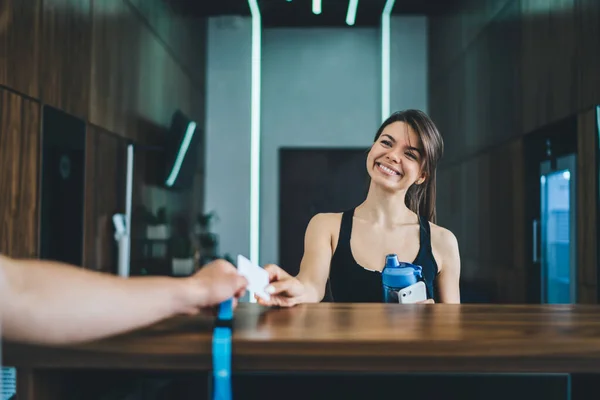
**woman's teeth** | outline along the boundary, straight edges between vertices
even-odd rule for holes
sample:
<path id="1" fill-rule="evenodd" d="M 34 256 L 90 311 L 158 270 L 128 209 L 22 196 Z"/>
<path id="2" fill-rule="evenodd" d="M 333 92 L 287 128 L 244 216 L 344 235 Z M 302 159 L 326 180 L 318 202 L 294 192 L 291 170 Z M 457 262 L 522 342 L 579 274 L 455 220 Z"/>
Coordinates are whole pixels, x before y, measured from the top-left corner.
<path id="1" fill-rule="evenodd" d="M 399 175 L 398 172 L 395 171 L 389 168 L 384 166 L 381 164 L 377 164 L 379 169 L 381 170 L 385 173 L 391 175 Z"/>

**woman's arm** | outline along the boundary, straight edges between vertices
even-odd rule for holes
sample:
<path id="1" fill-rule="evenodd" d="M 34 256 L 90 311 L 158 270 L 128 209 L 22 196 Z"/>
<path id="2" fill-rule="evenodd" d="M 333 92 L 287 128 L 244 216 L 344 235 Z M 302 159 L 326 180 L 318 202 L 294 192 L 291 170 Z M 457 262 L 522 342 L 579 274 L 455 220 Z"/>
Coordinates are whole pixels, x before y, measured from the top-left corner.
<path id="1" fill-rule="evenodd" d="M 269 273 L 270 284 L 265 290 L 272 295 L 269 301 L 257 297 L 257 300 L 261 305 L 272 306 L 291 307 L 300 303 L 313 303 L 321 301 L 324 297 L 326 283 L 328 278 L 332 252 L 331 230 L 336 218 L 335 214 L 317 214 L 311 219 L 306 230 L 305 236 L 304 251 L 298 275 L 294 277 L 278 266 L 273 264 L 265 266 L 265 270 Z"/>
<path id="2" fill-rule="evenodd" d="M 331 259 L 333 254 L 331 228 L 335 226 L 336 218 L 336 214 L 322 213 L 314 216 L 308 224 L 305 235 L 304 252 L 301 262 L 297 279 L 301 281 L 305 287 L 305 297 L 303 302 L 320 302 L 323 298 L 325 294 L 326 285 L 330 270 Z"/>
<path id="3" fill-rule="evenodd" d="M 460 284 L 459 286 L 461 265 L 460 264 L 460 256 L 458 242 L 455 236 L 451 231 L 442 228 L 439 233 L 439 254 L 441 255 L 442 263 L 439 274 L 437 278 L 437 284 L 441 303 L 445 303 L 460 304 Z"/>
<path id="4" fill-rule="evenodd" d="M 4 282 L 0 290 L 0 317 L 3 337 L 10 340 L 48 344 L 61 344 L 91 340 L 139 328 L 178 314 L 193 314 L 205 307 L 213 306 L 243 291 L 247 282 L 230 263 L 221 260 L 208 264 L 190 278 L 144 277 L 122 278 L 56 262 L 36 260 L 17 260 L 0 256 L 0 275 Z"/>

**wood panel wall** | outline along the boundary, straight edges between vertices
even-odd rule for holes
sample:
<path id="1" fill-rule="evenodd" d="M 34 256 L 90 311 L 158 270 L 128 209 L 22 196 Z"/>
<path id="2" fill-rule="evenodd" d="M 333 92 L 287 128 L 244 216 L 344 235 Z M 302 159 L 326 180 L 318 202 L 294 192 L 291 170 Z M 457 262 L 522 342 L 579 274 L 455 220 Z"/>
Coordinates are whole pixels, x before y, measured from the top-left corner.
<path id="1" fill-rule="evenodd" d="M 123 171 L 126 161 L 126 144 L 116 135 L 96 126 L 90 125 L 88 128 L 86 146 L 86 181 L 95 183 L 86 186 L 86 200 L 84 212 L 84 267 L 108 273 L 116 273 L 117 250 L 113 235 L 113 227 L 112 216 L 118 212 L 123 212 L 125 205 L 124 197 L 126 183 Z"/>
<path id="2" fill-rule="evenodd" d="M 91 51 L 92 67 L 90 94 L 90 122 L 128 138 L 143 142 L 145 135 L 144 128 L 149 124 L 167 126 L 174 111 L 179 108 L 188 115 L 196 116 L 192 109 L 193 95 L 201 96 L 199 90 L 195 89 L 190 78 L 164 45 L 138 16 L 135 8 L 130 4 L 121 0 L 107 0 L 94 3 L 94 23 L 92 29 Z M 130 65 L 135 65 L 139 67 L 134 69 Z"/>
<path id="3" fill-rule="evenodd" d="M 40 68 L 41 78 L 41 98 L 44 103 L 60 109 L 83 119 L 87 120 L 88 114 L 90 91 L 90 52 L 91 32 L 90 28 L 92 21 L 91 0 L 72 0 L 50 1 L 45 0 L 42 5 L 42 15 L 40 55 L 44 65 Z"/>
<path id="4" fill-rule="evenodd" d="M 433 17 L 429 20 L 429 112 L 445 137 L 446 152 L 440 167 L 440 185 L 438 204 L 441 224 L 457 233 L 463 256 L 463 276 L 467 285 L 495 288 L 492 294 L 497 302 L 522 302 L 526 297 L 524 284 L 515 289 L 512 279 L 526 275 L 528 261 L 523 246 L 529 233 L 521 205 L 525 203 L 527 190 L 521 179 L 526 173 L 522 149 L 528 133 L 568 116 L 583 112 L 600 101 L 600 56 L 597 49 L 600 45 L 600 2 L 593 0 L 497 0 L 481 1 L 463 0 L 459 12 Z M 595 168 L 578 176 L 586 182 L 594 179 Z M 579 199 L 585 213 L 593 205 L 589 198 Z M 587 150 L 590 139 L 586 137 L 580 144 L 580 151 Z M 581 259 L 587 271 L 594 260 Z M 587 293 L 588 299 L 596 295 Z"/>
<path id="5" fill-rule="evenodd" d="M 578 188 L 577 193 L 577 220 L 578 231 L 577 240 L 578 289 L 578 303 L 597 303 L 598 283 L 598 272 L 597 268 L 598 262 L 598 250 L 597 246 L 598 240 L 598 182 L 597 175 L 589 172 L 598 170 L 597 156 L 598 144 L 597 115 L 596 106 L 578 115 L 578 138 L 577 179 L 576 183 Z"/>
<path id="6" fill-rule="evenodd" d="M 38 198 L 39 190 L 38 178 L 39 174 L 40 142 L 40 105 L 36 102 L 2 89 L 0 89 L 0 219 L 2 223 L 0 230 L 0 253 L 15 257 L 36 257 L 38 253 L 38 242 L 39 234 L 38 230 L 39 206 Z"/>
<path id="7" fill-rule="evenodd" d="M 458 162 L 440 170 L 438 181 L 438 218 L 440 224 L 452 230 L 459 240 L 462 267 L 463 295 L 465 301 L 500 302 L 508 298 L 518 302 L 524 302 L 525 271 L 518 267 L 524 264 L 525 254 L 525 240 L 522 226 L 526 204 L 522 201 L 525 182 L 522 173 L 522 140 L 515 139 L 477 157 L 473 157 L 463 162 Z"/>
<path id="8" fill-rule="evenodd" d="M 41 23 L 41 8 L 42 0 L 4 0 L 0 5 L 0 84 L 13 89 L 24 94 L 35 98 L 39 97 L 40 45 Z"/>
<path id="9" fill-rule="evenodd" d="M 125 166 L 113 161 L 129 141 L 141 145 L 157 145 L 170 124 L 172 114 L 179 109 L 201 124 L 204 120 L 204 46 L 206 31 L 205 21 L 175 14 L 159 0 L 0 0 L 0 87 L 4 92 L 0 106 L 3 143 L 9 143 L 11 150 L 3 146 L 0 165 L 17 165 L 26 169 L 10 172 L 1 169 L 2 186 L 8 190 L 0 202 L 0 215 L 10 216 L 22 230 L 18 232 L 6 231 L 0 235 L 1 250 L 21 255 L 35 254 L 30 248 L 37 248 L 37 238 L 28 244 L 29 248 L 12 250 L 12 239 L 28 237 L 38 230 L 37 208 L 16 211 L 11 208 L 15 199 L 28 206 L 37 200 L 38 192 L 23 187 L 22 174 L 38 173 L 40 167 L 38 154 L 24 152 L 27 146 L 39 143 L 40 107 L 46 103 L 85 121 L 87 125 L 85 235 L 84 266 L 109 272 L 113 227 L 106 217 L 122 206 L 116 197 L 120 190 L 120 177 L 125 175 Z M 195 187 L 180 195 L 161 194 L 161 201 L 175 202 L 176 209 L 202 203 L 203 182 L 200 165 Z M 142 169 L 153 159 L 149 154 L 145 163 L 136 166 L 137 190 L 145 192 L 146 174 Z M 30 137 L 27 130 L 34 130 L 38 136 Z M 141 201 L 153 202 L 152 196 L 146 196 Z M 18 189 L 24 189 L 21 194 L 12 193 Z"/>

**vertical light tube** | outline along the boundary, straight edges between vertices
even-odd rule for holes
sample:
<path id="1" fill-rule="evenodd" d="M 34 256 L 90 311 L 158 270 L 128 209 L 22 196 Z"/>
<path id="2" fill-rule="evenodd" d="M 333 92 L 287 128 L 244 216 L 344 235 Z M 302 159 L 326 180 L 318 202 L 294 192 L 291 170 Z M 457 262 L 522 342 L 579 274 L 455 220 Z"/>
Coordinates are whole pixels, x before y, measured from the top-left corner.
<path id="1" fill-rule="evenodd" d="M 322 10 L 322 1 L 320 0 L 312 0 L 312 12 L 315 14 L 321 14 Z"/>
<path id="2" fill-rule="evenodd" d="M 127 160 L 126 183 L 126 202 L 125 209 L 126 207 L 125 218 L 125 237 L 123 250 L 124 265 L 119 265 L 122 269 L 118 272 L 120 276 L 127 277 L 130 275 L 130 260 L 131 238 L 131 225 L 132 203 L 133 181 L 134 150 L 133 144 L 129 144 L 127 148 Z"/>
<path id="3" fill-rule="evenodd" d="M 358 0 L 349 0 L 349 2 L 346 19 L 346 23 L 351 26 L 354 25 L 356 17 L 357 10 L 358 4 Z"/>
<path id="4" fill-rule="evenodd" d="M 391 31 L 390 27 L 391 23 L 391 12 L 394 6 L 395 0 L 387 0 L 381 17 L 381 35 L 382 33 L 381 42 L 381 65 L 382 69 L 381 74 L 381 93 L 382 97 L 381 102 L 382 122 L 390 116 L 390 41 Z"/>
<path id="5" fill-rule="evenodd" d="M 251 155 L 250 184 L 250 259 L 254 264 L 259 264 L 260 208 L 260 143 L 261 85 L 261 14 L 256 0 L 248 0 L 251 12 L 252 20 L 252 42 L 251 85 L 251 144 L 250 149 Z M 250 292 L 250 301 L 254 301 L 254 296 Z"/>

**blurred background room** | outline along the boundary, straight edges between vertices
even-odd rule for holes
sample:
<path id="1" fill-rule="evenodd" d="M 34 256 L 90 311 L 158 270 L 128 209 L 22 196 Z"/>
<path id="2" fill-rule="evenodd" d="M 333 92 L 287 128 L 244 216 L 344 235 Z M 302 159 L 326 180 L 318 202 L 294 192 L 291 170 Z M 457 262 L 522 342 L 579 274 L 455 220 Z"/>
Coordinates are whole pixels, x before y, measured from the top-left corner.
<path id="1" fill-rule="evenodd" d="M 438 170 L 437 203 L 438 223 L 456 234 L 461 252 L 461 294 L 463 303 L 598 303 L 598 151 L 600 88 L 600 1 L 593 0 L 0 0 L 0 254 L 58 260 L 106 273 L 128 275 L 187 275 L 218 256 L 234 261 L 239 253 L 262 265 L 275 262 L 294 275 L 298 271 L 305 228 L 312 214 L 349 209 L 362 201 L 367 190 L 366 153 L 381 122 L 393 111 L 414 108 L 428 112 L 444 138 L 445 152 Z M 5 388 L 14 383 L 14 371 L 4 369 Z"/>

